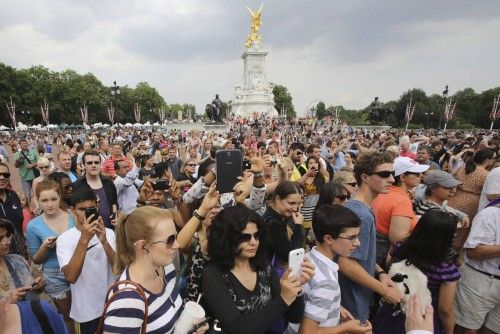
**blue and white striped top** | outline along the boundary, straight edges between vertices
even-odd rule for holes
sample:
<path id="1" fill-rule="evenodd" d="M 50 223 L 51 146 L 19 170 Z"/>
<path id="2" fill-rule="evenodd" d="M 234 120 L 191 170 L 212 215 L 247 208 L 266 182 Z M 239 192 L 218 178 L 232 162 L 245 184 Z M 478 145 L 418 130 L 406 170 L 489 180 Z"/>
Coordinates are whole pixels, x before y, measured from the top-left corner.
<path id="1" fill-rule="evenodd" d="M 183 303 L 175 284 L 176 271 L 174 265 L 170 264 L 164 268 L 165 272 L 165 284 L 162 292 L 155 294 L 151 292 L 143 287 L 148 303 L 147 333 L 172 333 L 176 322 L 180 315 L 183 308 Z M 104 332 L 115 333 L 140 333 L 144 315 L 145 306 L 143 301 L 137 292 L 131 291 L 120 292 L 118 297 L 109 305 L 104 323 Z M 120 275 L 120 280 L 130 279 L 128 268 Z M 120 285 L 121 289 L 124 286 Z"/>

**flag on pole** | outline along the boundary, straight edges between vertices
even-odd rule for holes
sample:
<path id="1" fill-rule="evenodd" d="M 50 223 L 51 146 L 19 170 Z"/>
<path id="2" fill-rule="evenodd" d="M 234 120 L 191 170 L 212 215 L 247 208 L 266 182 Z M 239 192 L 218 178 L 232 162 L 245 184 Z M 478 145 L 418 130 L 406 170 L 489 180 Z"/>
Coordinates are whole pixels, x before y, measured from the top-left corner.
<path id="1" fill-rule="evenodd" d="M 114 111 L 115 111 L 113 106 L 111 102 L 110 105 L 110 107 L 108 107 L 108 118 L 112 126 L 113 124 L 114 126 Z"/>
<path id="2" fill-rule="evenodd" d="M 84 124 L 88 124 L 88 109 L 85 103 L 85 101 L 83 107 L 80 108 L 81 115 L 82 121 Z"/>
<path id="3" fill-rule="evenodd" d="M 41 108 L 41 114 L 43 122 L 47 125 L 49 125 L 49 107 L 48 103 L 44 100 L 44 105 L 39 107 Z"/>
<path id="4" fill-rule="evenodd" d="M 493 121 L 499 118 L 500 116 L 500 111 L 499 107 L 500 101 L 500 93 L 494 100 L 492 108 L 490 115 L 490 119 Z"/>
<path id="5" fill-rule="evenodd" d="M 134 110 L 134 115 L 136 123 L 140 123 L 141 117 L 140 107 L 139 107 L 138 103 L 135 103 Z"/>

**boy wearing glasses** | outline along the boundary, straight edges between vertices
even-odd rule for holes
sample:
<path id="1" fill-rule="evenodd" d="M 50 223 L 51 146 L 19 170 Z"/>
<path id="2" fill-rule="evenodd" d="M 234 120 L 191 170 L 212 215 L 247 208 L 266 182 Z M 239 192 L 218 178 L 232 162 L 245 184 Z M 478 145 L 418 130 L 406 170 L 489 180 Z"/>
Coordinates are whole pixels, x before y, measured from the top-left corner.
<path id="1" fill-rule="evenodd" d="M 359 218 L 361 222 L 359 238 L 360 246 L 349 256 L 340 256 L 338 262 L 340 270 L 339 279 L 342 295 L 342 304 L 354 317 L 364 323 L 368 320 L 371 306 L 373 302 L 373 291 L 379 294 L 390 303 L 399 303 L 402 296 L 383 269 L 376 264 L 376 238 L 375 217 L 371 206 L 373 201 L 379 194 L 388 192 L 394 180 L 393 158 L 388 154 L 372 151 L 359 155 L 354 168 L 354 175 L 359 187 L 357 191 L 350 200 L 346 203 L 345 207 L 353 211 Z"/>
<path id="2" fill-rule="evenodd" d="M 334 333 L 366 333 L 371 331 L 371 326 L 368 322 L 363 326 L 359 320 L 355 320 L 349 312 L 340 306 L 341 298 L 338 277 L 338 266 L 335 261 L 338 256 L 350 256 L 359 246 L 360 221 L 357 215 L 350 210 L 338 205 L 324 204 L 314 211 L 312 224 L 314 233 L 318 243 L 307 255 L 316 268 L 315 275 L 303 288 L 305 303 L 304 315 L 300 324 L 289 324 L 286 334 L 327 332 Z"/>
<path id="3" fill-rule="evenodd" d="M 114 280 L 112 269 L 115 252 L 115 234 L 111 229 L 105 228 L 102 217 L 98 217 L 97 204 L 97 198 L 94 192 L 86 186 L 74 191 L 71 198 L 72 206 L 72 213 L 76 221 L 75 227 L 68 230 L 58 237 L 56 251 L 61 270 L 70 284 L 72 297 L 71 304 L 70 317 L 78 323 L 81 334 L 92 333 L 96 331 L 103 308 L 107 290 Z"/>

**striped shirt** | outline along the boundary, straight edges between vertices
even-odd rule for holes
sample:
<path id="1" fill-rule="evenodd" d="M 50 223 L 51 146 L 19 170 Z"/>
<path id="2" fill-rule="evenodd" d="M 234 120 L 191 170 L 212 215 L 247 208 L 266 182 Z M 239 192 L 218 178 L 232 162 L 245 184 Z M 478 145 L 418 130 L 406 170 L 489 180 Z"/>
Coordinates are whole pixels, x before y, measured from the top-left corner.
<path id="1" fill-rule="evenodd" d="M 173 263 L 164 268 L 165 272 L 165 284 L 163 290 L 157 294 L 152 293 L 143 287 L 145 293 L 147 298 L 148 306 L 147 333 L 172 333 L 176 322 L 180 315 L 183 308 L 182 300 L 175 286 L 175 281 L 176 273 Z M 104 332 L 115 333 L 140 333 L 141 328 L 144 316 L 145 306 L 143 301 L 137 292 L 130 291 L 120 292 L 118 297 L 109 305 L 104 323 Z M 120 280 L 130 280 L 128 266 L 121 276 Z M 124 287 L 120 284 L 120 288 Z"/>
<path id="2" fill-rule="evenodd" d="M 305 306 L 304 317 L 316 321 L 321 328 L 338 326 L 340 319 L 340 301 L 341 297 L 338 279 L 338 265 L 331 259 L 322 254 L 314 247 L 308 255 L 309 259 L 315 265 L 315 274 L 308 283 L 304 285 L 303 290 L 305 297 Z M 296 324 L 290 323 L 285 334 L 293 334 L 298 333 L 300 324 Z"/>

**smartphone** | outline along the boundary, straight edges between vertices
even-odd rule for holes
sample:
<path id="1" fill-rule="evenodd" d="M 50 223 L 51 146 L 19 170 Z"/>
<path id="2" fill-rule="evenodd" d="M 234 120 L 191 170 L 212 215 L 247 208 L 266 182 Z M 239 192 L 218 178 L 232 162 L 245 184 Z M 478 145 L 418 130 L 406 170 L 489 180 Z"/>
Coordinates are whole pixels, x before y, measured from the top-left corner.
<path id="1" fill-rule="evenodd" d="M 98 219 L 98 212 L 96 208 L 86 208 L 85 211 L 85 215 L 86 219 L 87 219 L 93 215 L 93 217 L 91 221 L 89 222 L 92 222 Z"/>
<path id="2" fill-rule="evenodd" d="M 216 152 L 216 177 L 217 181 L 216 188 L 219 193 L 227 193 L 232 192 L 234 187 L 238 181 L 238 177 L 242 175 L 243 166 L 243 162 L 242 155 L 241 151 L 236 149 L 229 150 L 220 150 Z"/>
<path id="3" fill-rule="evenodd" d="M 298 248 L 300 249 L 296 249 L 289 252 L 288 264 L 289 268 L 291 268 L 290 276 L 300 277 L 302 268 L 302 263 L 304 259 L 304 256 L 305 252 L 304 248 Z"/>
<path id="4" fill-rule="evenodd" d="M 164 190 L 168 189 L 170 185 L 169 184 L 167 180 L 161 180 L 159 179 L 152 183 L 153 190 Z"/>

